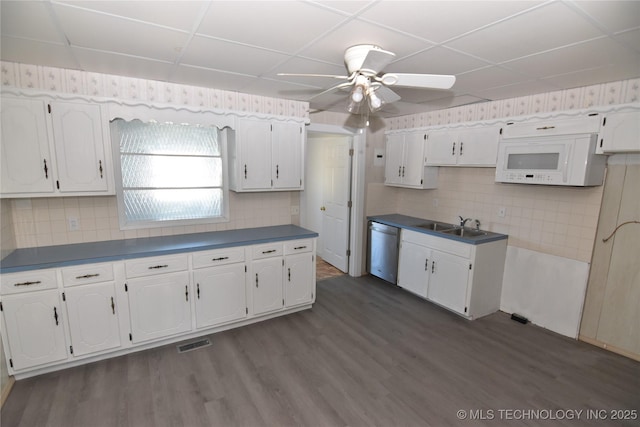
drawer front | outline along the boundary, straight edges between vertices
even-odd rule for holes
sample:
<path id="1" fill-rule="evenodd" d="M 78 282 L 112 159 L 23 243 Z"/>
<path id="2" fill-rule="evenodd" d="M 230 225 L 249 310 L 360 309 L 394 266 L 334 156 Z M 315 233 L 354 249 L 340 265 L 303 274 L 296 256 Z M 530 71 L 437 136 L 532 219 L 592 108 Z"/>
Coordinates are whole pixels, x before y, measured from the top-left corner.
<path id="1" fill-rule="evenodd" d="M 63 285 L 66 287 L 109 281 L 114 281 L 114 275 L 112 263 L 105 263 L 103 264 L 93 264 L 64 268 L 62 269 Z"/>
<path id="2" fill-rule="evenodd" d="M 206 251 L 202 251 L 194 252 L 192 256 L 193 264 L 193 268 L 202 268 L 242 262 L 245 260 L 245 254 L 244 247 L 237 247 L 235 248 L 228 248 Z"/>
<path id="3" fill-rule="evenodd" d="M 308 252 L 312 251 L 313 247 L 313 239 L 306 239 L 302 240 L 297 240 L 284 242 L 284 254 L 288 255 L 297 253 Z"/>
<path id="4" fill-rule="evenodd" d="M 260 245 L 256 245 L 252 247 L 252 255 L 253 259 L 260 259 L 278 256 L 282 256 L 283 252 L 283 244 L 280 242 L 275 242 L 267 244 Z"/>
<path id="5" fill-rule="evenodd" d="M 403 229 L 401 233 L 401 240 L 438 250 L 444 252 L 463 257 L 470 258 L 471 256 L 473 245 L 443 237 L 434 236 L 429 234 L 416 232 Z"/>
<path id="6" fill-rule="evenodd" d="M 140 277 L 171 272 L 188 270 L 188 255 L 184 254 L 185 255 L 173 255 L 158 257 L 141 258 L 125 262 L 126 277 L 130 278 L 135 277 Z"/>
<path id="7" fill-rule="evenodd" d="M 27 272 L 13 273 L 3 274 L 1 277 L 1 291 L 3 295 L 51 289 L 57 289 L 57 282 L 56 271 L 53 269 L 47 269 L 45 270 L 35 270 Z"/>
<path id="8" fill-rule="evenodd" d="M 538 120 L 527 122 L 510 124 L 504 127 L 502 137 L 504 139 L 553 135 L 596 133 L 600 131 L 600 115 L 582 117 L 566 119 L 546 120 L 547 121 Z"/>

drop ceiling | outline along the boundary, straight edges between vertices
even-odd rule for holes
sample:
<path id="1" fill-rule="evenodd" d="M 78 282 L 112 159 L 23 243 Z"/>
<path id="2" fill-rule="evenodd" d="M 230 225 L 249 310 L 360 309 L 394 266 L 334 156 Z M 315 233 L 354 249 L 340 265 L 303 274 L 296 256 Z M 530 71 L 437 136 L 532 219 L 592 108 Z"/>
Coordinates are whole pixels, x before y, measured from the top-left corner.
<path id="1" fill-rule="evenodd" d="M 277 73 L 310 73 L 345 75 L 343 53 L 347 47 L 358 44 L 373 44 L 395 53 L 397 58 L 383 71 L 411 73 L 454 74 L 458 80 L 451 90 L 393 88 L 403 99 L 385 106 L 380 115 L 388 117 L 428 111 L 490 100 L 502 99 L 640 77 L 640 1 L 235 1 L 0 1 L 1 22 L 1 41 L 0 60 L 128 76 L 311 102 L 311 108 L 345 112 L 347 92 L 312 98 L 340 81 L 330 78 L 284 77 Z"/>

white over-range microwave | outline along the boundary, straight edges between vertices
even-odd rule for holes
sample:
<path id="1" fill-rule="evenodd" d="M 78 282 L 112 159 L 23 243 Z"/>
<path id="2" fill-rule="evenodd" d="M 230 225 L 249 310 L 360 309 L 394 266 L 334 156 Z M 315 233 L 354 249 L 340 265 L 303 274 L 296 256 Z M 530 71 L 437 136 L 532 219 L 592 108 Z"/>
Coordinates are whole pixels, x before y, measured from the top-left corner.
<path id="1" fill-rule="evenodd" d="M 597 186 L 603 184 L 607 156 L 595 154 L 598 133 L 571 133 L 569 134 L 546 135 L 523 137 L 504 138 L 499 142 L 495 182 L 569 186 Z M 554 129 L 550 126 L 537 128 L 543 130 Z"/>

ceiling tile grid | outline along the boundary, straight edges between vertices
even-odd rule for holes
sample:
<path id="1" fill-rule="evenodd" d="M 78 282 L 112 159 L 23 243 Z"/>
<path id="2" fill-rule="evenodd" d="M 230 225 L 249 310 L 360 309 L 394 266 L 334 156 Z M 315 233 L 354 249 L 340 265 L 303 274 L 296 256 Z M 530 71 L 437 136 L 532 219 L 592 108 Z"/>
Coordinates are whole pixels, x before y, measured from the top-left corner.
<path id="1" fill-rule="evenodd" d="M 394 60 L 384 72 L 456 75 L 457 83 L 449 90 L 395 88 L 402 100 L 385 106 L 379 115 L 389 117 L 455 107 L 486 101 L 514 98 L 632 79 L 640 77 L 640 1 L 481 1 L 224 1 L 97 0 L 93 1 L 0 1 L 1 61 L 120 76 L 301 101 L 310 101 L 312 108 L 345 112 L 347 91 L 336 92 L 325 99 L 313 97 L 341 81 L 333 78 L 285 77 L 277 73 L 307 73 L 345 75 L 343 51 L 354 44 L 374 44 L 397 54 Z M 33 85 L 45 85 L 44 77 L 19 76 Z"/>

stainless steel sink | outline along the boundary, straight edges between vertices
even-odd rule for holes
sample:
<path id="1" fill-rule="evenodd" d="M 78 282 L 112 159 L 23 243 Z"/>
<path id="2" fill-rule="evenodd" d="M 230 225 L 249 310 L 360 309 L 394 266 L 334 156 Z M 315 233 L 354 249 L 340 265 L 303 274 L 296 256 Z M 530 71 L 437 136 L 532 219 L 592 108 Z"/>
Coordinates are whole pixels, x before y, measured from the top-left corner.
<path id="1" fill-rule="evenodd" d="M 441 231 L 453 228 L 454 227 L 452 224 L 442 223 L 434 221 L 429 221 L 419 224 L 417 224 L 416 227 L 422 228 L 435 231 Z"/>
<path id="2" fill-rule="evenodd" d="M 473 229 L 465 227 L 460 227 L 458 228 L 448 229 L 440 231 L 443 233 L 450 234 L 462 237 L 476 237 L 485 236 L 489 233 L 482 231 Z"/>

